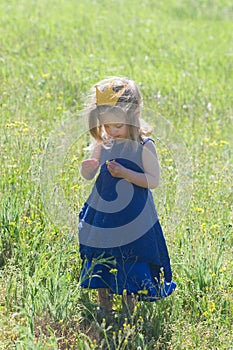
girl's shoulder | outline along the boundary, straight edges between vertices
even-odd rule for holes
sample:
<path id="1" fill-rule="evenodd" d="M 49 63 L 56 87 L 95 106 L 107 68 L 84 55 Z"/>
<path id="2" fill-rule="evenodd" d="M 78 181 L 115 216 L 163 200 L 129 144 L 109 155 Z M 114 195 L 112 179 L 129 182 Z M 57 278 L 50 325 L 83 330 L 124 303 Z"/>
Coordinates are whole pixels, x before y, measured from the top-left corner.
<path id="1" fill-rule="evenodd" d="M 157 158 L 157 152 L 155 144 L 155 142 L 152 138 L 148 137 L 144 139 L 143 138 L 142 144 L 143 148 L 142 146 L 142 158 L 148 157 L 149 155 L 149 159 L 152 156 Z"/>

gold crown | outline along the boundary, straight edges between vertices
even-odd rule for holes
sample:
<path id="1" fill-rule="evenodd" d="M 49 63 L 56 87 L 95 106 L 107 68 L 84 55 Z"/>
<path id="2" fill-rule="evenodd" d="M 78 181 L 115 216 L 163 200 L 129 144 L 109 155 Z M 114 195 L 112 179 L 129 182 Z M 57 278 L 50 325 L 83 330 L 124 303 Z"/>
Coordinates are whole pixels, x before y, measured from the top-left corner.
<path id="1" fill-rule="evenodd" d="M 114 91 L 113 86 L 113 82 L 111 82 L 107 88 L 102 92 L 99 90 L 97 85 L 95 86 L 96 90 L 96 102 L 97 106 L 103 105 L 107 105 L 114 106 L 118 101 L 118 100 L 127 87 L 128 85 L 129 84 L 125 84 L 119 91 Z"/>

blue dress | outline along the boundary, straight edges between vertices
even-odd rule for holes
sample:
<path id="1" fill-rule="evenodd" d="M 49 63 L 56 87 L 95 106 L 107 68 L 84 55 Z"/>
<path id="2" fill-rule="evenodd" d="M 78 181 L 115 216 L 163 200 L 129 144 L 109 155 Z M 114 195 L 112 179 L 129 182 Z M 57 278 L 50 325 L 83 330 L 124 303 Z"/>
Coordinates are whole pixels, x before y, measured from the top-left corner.
<path id="1" fill-rule="evenodd" d="M 134 171 L 143 173 L 142 158 L 142 151 L 144 144 L 152 139 L 146 139 L 140 144 L 130 140 L 126 141 L 115 140 L 109 145 L 102 145 L 100 164 L 100 171 L 93 188 L 79 215 L 79 230 L 80 252 L 82 260 L 82 267 L 80 275 L 81 286 L 85 288 L 109 288 L 110 292 L 117 294 L 127 293 L 139 296 L 139 300 L 154 301 L 166 297 L 172 293 L 176 287 L 176 283 L 172 281 L 172 273 L 168 251 L 162 229 L 159 222 L 151 190 L 130 183 L 123 179 L 112 177 L 107 168 L 107 161 L 113 160 Z"/>

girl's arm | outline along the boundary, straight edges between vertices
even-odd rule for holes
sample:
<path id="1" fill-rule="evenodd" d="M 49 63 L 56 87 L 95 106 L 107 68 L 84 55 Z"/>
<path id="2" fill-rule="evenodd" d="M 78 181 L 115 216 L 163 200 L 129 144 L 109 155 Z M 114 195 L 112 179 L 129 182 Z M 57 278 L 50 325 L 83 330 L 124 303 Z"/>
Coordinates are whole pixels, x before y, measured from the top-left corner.
<path id="1" fill-rule="evenodd" d="M 158 159 L 155 147 L 153 141 L 149 141 L 143 146 L 142 155 L 142 160 L 144 171 L 144 173 L 140 173 L 126 168 L 121 165 L 115 161 L 110 161 L 108 164 L 108 169 L 112 176 L 122 178 L 138 186 L 152 189 L 158 186 L 160 177 L 160 168 Z"/>
<path id="2" fill-rule="evenodd" d="M 96 144 L 93 149 L 91 155 L 89 159 L 86 159 L 82 161 L 81 166 L 81 175 L 87 180 L 91 180 L 96 175 L 99 165 L 100 154 L 101 150 L 101 146 L 100 144 Z"/>

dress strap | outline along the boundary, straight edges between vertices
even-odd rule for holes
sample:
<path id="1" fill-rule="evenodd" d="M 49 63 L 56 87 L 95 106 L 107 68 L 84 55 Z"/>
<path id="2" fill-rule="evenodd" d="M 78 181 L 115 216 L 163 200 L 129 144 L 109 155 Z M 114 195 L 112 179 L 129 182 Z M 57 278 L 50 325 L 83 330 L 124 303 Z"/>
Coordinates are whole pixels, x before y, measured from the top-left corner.
<path id="1" fill-rule="evenodd" d="M 148 141 L 152 141 L 154 144 L 154 140 L 152 138 L 148 137 L 146 138 L 142 141 L 141 142 L 142 145 L 145 145 Z"/>

